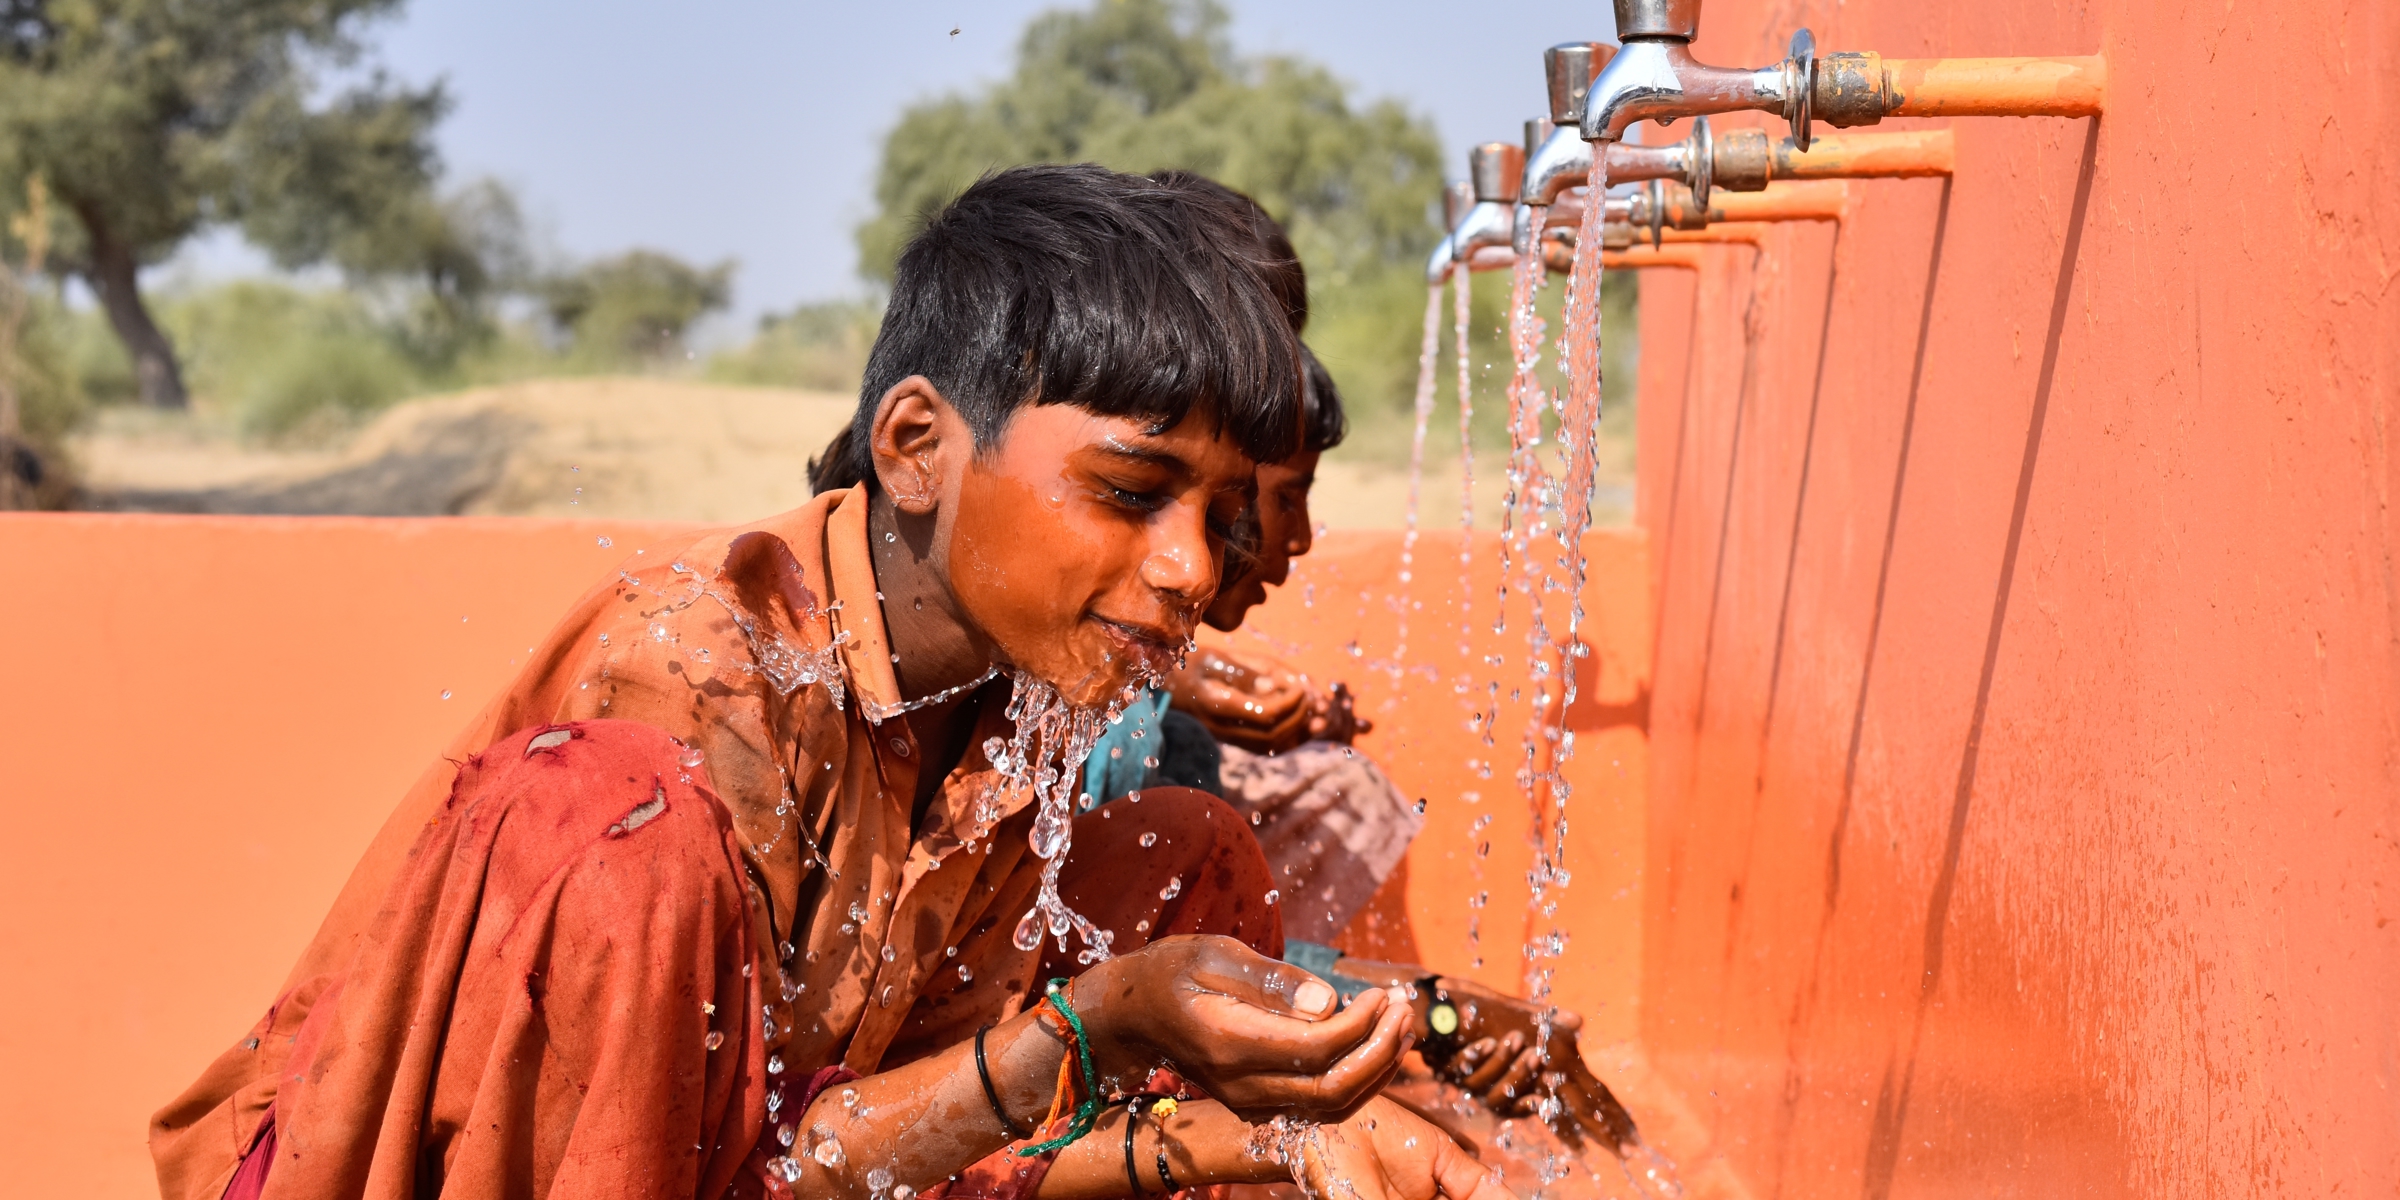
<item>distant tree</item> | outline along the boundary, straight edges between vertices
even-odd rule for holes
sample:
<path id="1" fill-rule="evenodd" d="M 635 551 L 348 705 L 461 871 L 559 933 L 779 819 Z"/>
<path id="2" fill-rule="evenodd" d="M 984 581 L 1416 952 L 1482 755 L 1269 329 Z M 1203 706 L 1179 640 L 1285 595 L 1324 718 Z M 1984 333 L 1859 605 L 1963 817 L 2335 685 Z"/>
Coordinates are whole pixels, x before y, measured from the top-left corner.
<path id="1" fill-rule="evenodd" d="M 856 232 L 862 273 L 886 281 L 899 250 L 932 212 L 988 170 L 1037 161 L 1091 161 L 1137 173 L 1177 167 L 1199 171 L 1250 194 L 1287 226 L 1309 272 L 1318 321 L 1310 338 L 1349 389 L 1379 401 L 1403 396 L 1414 367 L 1412 306 L 1422 305 L 1421 263 L 1440 233 L 1433 216 L 1442 184 L 1438 139 L 1428 120 L 1389 100 L 1354 106 L 1346 86 L 1321 65 L 1294 57 L 1237 56 L 1226 35 L 1227 13 L 1215 0 L 1105 0 L 1088 9 L 1052 11 L 1028 23 L 1010 77 L 976 93 L 935 98 L 908 108 L 886 137 L 876 180 L 877 213 Z"/>
<path id="2" fill-rule="evenodd" d="M 701 269 L 659 251 L 637 250 L 599 260 L 545 281 L 539 288 L 548 317 L 563 331 L 571 334 L 576 352 L 598 360 L 657 358 L 679 347 L 691 324 L 707 313 L 725 308 L 730 301 L 733 261 Z"/>
<path id="3" fill-rule="evenodd" d="M 429 134 L 449 105 L 440 86 L 408 89 L 377 73 L 323 100 L 325 70 L 356 67 L 365 24 L 397 10 L 400 0 L 0 0 L 0 198 L 23 195 L 28 177 L 44 178 L 60 212 L 51 265 L 88 283 L 133 362 L 142 399 L 159 407 L 183 407 L 188 401 L 176 353 L 144 301 L 137 275 L 205 227 L 232 224 L 286 269 L 329 262 L 355 275 L 402 272 L 423 276 L 444 304 L 469 300 L 485 283 L 486 267 L 466 267 L 456 214 L 432 193 L 438 165 Z"/>

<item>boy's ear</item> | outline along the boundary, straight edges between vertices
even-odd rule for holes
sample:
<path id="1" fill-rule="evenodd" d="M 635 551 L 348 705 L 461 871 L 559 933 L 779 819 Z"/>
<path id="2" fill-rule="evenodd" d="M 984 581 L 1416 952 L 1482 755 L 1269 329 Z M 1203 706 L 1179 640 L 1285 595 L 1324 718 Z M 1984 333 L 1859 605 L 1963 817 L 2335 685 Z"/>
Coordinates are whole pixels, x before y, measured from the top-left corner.
<path id="1" fill-rule="evenodd" d="M 964 420 L 928 379 L 913 374 L 896 384 L 880 399 L 870 432 L 870 453 L 879 483 L 898 510 L 916 515 L 930 514 L 938 505 L 948 474 L 963 462 L 964 452 L 971 451 L 972 435 Z"/>

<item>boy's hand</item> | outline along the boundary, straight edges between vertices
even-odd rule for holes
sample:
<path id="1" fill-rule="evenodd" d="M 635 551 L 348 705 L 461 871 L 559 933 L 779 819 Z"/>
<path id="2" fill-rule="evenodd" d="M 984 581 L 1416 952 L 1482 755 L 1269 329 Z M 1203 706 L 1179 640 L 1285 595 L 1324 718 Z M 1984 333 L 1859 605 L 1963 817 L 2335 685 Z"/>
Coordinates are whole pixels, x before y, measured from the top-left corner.
<path id="1" fill-rule="evenodd" d="M 1410 1006 L 1377 989 L 1339 1010 L 1333 989 L 1303 970 L 1259 955 L 1233 938 L 1178 935 L 1095 966 L 1075 980 L 1074 1000 L 1091 1039 L 1097 1067 L 1121 1090 L 1138 1085 L 1153 1068 L 1167 1066 L 1249 1120 L 1287 1113 L 1322 1120 L 1346 1115 L 1381 1089 L 1413 1043 Z"/>
<path id="2" fill-rule="evenodd" d="M 1582 1061 L 1577 1038 L 1583 1020 L 1578 1014 L 1557 1009 L 1551 1025 L 1547 1067 L 1539 1039 L 1541 1006 L 1484 987 L 1467 980 L 1445 977 L 1439 983 L 1462 1018 L 1457 1037 L 1466 1044 L 1436 1068 L 1439 1075 L 1476 1096 L 1486 1107 L 1503 1116 L 1533 1115 L 1547 1098 L 1556 1098 L 1562 1120 L 1549 1123 L 1571 1141 L 1590 1137 L 1618 1155 L 1637 1132 L 1630 1114 Z"/>
<path id="3" fill-rule="evenodd" d="M 1378 1097 L 1342 1123 L 1323 1125 L 1304 1140 L 1301 1161 L 1291 1167 L 1310 1195 L 1327 1196 L 1343 1194 L 1331 1184 L 1337 1179 L 1351 1186 L 1360 1200 L 1515 1200 L 1494 1170 L 1481 1164 L 1447 1134 L 1390 1101 Z"/>
<path id="4" fill-rule="evenodd" d="M 1311 739 L 1350 744 L 1359 735 L 1373 731 L 1373 722 L 1355 712 L 1355 698 L 1345 683 L 1337 681 L 1331 685 L 1328 693 L 1311 695 L 1311 714 L 1308 721 L 1308 735 Z"/>
<path id="5" fill-rule="evenodd" d="M 1169 679 L 1174 706 L 1195 717 L 1217 739 L 1257 753 L 1277 754 L 1321 734 L 1315 732 L 1326 716 L 1325 704 L 1312 692 L 1305 677 L 1269 659 L 1240 656 L 1205 647 L 1192 655 L 1185 667 Z"/>

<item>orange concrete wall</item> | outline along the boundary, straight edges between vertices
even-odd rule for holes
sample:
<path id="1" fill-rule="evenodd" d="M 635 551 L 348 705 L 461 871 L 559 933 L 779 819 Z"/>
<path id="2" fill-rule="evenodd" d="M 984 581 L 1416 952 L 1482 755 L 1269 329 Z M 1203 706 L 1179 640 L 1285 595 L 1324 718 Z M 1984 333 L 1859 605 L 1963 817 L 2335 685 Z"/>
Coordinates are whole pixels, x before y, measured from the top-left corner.
<path id="1" fill-rule="evenodd" d="M 0 516 L 0 649 L 0 995 L 0 1194 L 130 1200 L 153 1194 L 143 1122 L 257 1017 L 390 805 L 572 599 L 636 546 L 673 536 L 672 527 L 552 520 Z M 1360 743 L 1409 791 L 1430 801 L 1405 888 L 1426 960 L 1509 987 L 1520 978 L 1528 851 L 1526 807 L 1468 763 L 1493 757 L 1467 729 L 1452 686 L 1460 664 L 1456 535 L 1424 539 L 1420 589 L 1396 592 L 1397 534 L 1331 535 L 1238 640 L 1357 687 L 1380 728 Z M 1570 715 L 1584 742 L 1570 769 L 1580 797 L 1568 859 L 1578 876 L 1556 923 L 1571 939 L 1560 999 L 1592 1014 L 1600 1039 L 1629 1038 L 1635 1027 L 1646 746 L 1637 718 L 1648 695 L 1647 565 L 1640 536 L 1595 536 L 1586 698 Z M 1405 602 L 1422 649 L 1395 669 L 1389 654 Z M 1487 889 L 1480 970 L 1466 938 L 1470 896 Z M 1521 646 L 1522 610 L 1503 639 L 1479 632 L 1470 656 Z M 1497 580 L 1492 538 L 1473 548 L 1480 594 Z M 1507 755 L 1528 709 L 1521 701 L 1502 710 Z"/>
<path id="2" fill-rule="evenodd" d="M 2400 22 L 2391 4 L 1816 3 L 1710 0 L 1696 51 L 1709 62 L 1770 62 L 1802 22 L 1824 47 L 1906 55 L 2107 54 L 2108 114 L 2091 121 L 1958 120 L 1956 180 L 1856 182 L 1847 225 L 1780 228 L 1763 250 L 1714 249 L 1709 271 L 1644 276 L 1639 512 L 1651 535 L 1659 616 L 1642 1029 L 1651 1061 L 1693 1106 L 1709 1135 L 1681 1150 L 1759 1197 L 2391 1195 L 2400 1170 L 2400 582 L 2395 575 L 2393 418 L 2400 381 Z"/>

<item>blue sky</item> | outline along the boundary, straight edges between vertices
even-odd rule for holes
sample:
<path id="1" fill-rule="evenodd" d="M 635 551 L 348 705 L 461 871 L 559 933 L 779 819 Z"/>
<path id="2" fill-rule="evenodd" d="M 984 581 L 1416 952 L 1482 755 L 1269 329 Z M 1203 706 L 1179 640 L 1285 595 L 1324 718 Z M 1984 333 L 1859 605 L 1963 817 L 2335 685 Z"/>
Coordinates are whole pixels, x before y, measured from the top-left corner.
<path id="1" fill-rule="evenodd" d="M 688 0 L 672 5 L 605 0 L 412 0 L 403 16 L 376 31 L 381 63 L 404 80 L 446 79 L 457 103 L 439 138 L 453 179 L 492 175 L 512 184 L 554 250 L 579 257 L 650 245 L 696 261 L 740 260 L 732 333 L 764 311 L 858 292 L 851 229 L 869 213 L 872 171 L 882 135 L 909 101 L 999 78 L 1027 17 L 1060 4 L 1026 0 L 877 0 L 867 3 Z M 1393 96 L 1437 123 L 1453 176 L 1462 174 L 1466 146 L 1518 134 L 1522 120 L 1543 110 L 1539 51 L 1555 41 L 1608 37 L 1613 26 L 1605 3 L 1535 0 L 1443 6 L 1416 0 L 1228 0 L 1240 51 L 1302 53 L 1328 65 L 1363 98 Z M 251 258 L 219 236 L 186 258 L 187 267 L 212 276 L 247 269 Z"/>

